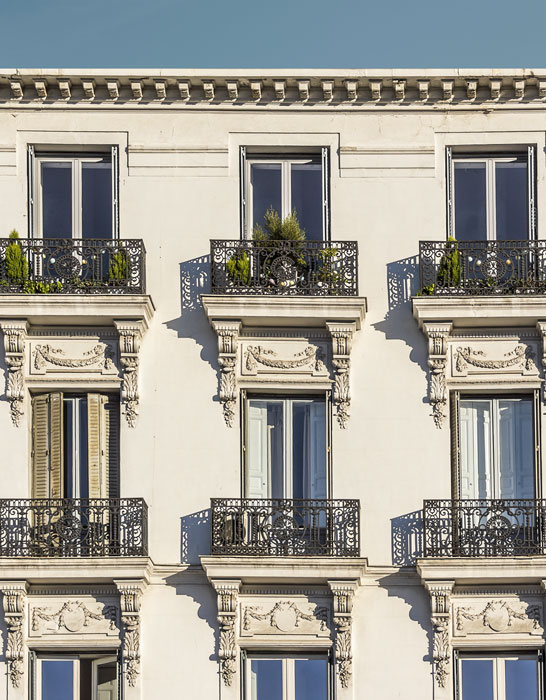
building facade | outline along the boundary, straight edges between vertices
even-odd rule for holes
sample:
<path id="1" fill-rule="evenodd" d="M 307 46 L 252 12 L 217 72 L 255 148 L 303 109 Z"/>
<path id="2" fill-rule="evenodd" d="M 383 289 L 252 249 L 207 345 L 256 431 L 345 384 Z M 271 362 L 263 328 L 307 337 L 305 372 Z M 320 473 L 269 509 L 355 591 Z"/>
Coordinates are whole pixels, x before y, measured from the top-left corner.
<path id="1" fill-rule="evenodd" d="M 0 482 L 1 700 L 148 700 L 152 698 L 200 698 L 228 700 L 426 700 L 536 700 L 544 695 L 544 598 L 546 587 L 546 501 L 542 501 L 546 351 L 546 71 L 218 71 L 94 72 L 4 70 L 0 72 L 0 314 L 5 382 L 0 401 L 3 470 Z"/>

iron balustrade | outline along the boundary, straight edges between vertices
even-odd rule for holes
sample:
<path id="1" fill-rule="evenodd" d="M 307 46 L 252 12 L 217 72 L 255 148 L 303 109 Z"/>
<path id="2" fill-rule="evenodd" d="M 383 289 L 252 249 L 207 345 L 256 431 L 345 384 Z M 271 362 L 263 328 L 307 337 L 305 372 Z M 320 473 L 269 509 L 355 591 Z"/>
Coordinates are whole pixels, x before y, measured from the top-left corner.
<path id="1" fill-rule="evenodd" d="M 57 238 L 14 239 L 2 238 L 0 242 L 0 293 L 23 293 L 130 294 L 145 293 L 145 248 L 142 240 L 87 239 Z"/>
<path id="2" fill-rule="evenodd" d="M 216 498 L 211 500 L 211 552 L 215 555 L 359 557 L 359 529 L 360 501 L 355 499 L 234 499 Z"/>
<path id="3" fill-rule="evenodd" d="M 421 241 L 419 250 L 420 284 L 421 293 L 427 295 L 491 295 L 514 294 L 546 294 L 546 241 L 542 240 L 512 241 Z"/>
<path id="4" fill-rule="evenodd" d="M 546 500 L 526 499 L 463 499 L 459 500 L 424 500 L 424 557 L 495 557 L 546 554 Z"/>
<path id="5" fill-rule="evenodd" d="M 0 557 L 121 557 L 146 556 L 148 552 L 148 522 L 147 505 L 142 498 L 75 499 L 69 498 L 42 499 L 0 499 Z"/>
<path id="6" fill-rule="evenodd" d="M 356 296 L 358 292 L 358 249 L 357 242 L 349 241 L 336 242 L 316 241 L 297 242 L 293 241 L 211 240 L 211 289 L 214 294 L 302 295 L 315 296 Z"/>

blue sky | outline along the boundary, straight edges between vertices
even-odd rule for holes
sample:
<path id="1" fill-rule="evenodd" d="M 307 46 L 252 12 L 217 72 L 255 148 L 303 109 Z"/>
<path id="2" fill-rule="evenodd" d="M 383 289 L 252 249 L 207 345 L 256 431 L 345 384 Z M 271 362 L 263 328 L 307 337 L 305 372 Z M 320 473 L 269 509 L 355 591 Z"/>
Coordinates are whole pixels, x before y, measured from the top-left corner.
<path id="1" fill-rule="evenodd" d="M 77 0 L 0 0 L 0 68 L 109 68 L 292 68 L 428 68 L 546 67 L 546 0 L 314 0 L 277 0 L 273 3 L 261 0 Z"/>

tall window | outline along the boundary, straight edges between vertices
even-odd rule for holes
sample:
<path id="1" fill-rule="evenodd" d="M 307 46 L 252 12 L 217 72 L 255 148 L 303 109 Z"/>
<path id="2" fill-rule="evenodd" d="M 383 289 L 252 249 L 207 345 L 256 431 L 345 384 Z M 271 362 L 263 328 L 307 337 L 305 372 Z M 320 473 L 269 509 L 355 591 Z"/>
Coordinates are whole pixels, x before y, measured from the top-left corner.
<path id="1" fill-rule="evenodd" d="M 535 475 L 533 411 L 533 401 L 531 397 L 487 397 L 470 396 L 459 399 L 459 439 L 460 497 L 471 499 L 518 499 L 535 497 Z"/>
<path id="2" fill-rule="evenodd" d="M 247 403 L 247 428 L 245 452 L 245 489 L 247 498 L 327 498 L 327 459 L 326 403 L 323 399 L 277 398 L 248 398 Z"/>
<path id="3" fill-rule="evenodd" d="M 534 148 L 529 147 L 527 153 L 491 154 L 453 154 L 448 149 L 448 169 L 449 233 L 459 241 L 512 240 L 523 240 L 535 237 L 535 194 Z"/>
<path id="4" fill-rule="evenodd" d="M 34 153 L 33 148 L 30 152 L 29 176 L 30 180 L 31 216 L 34 234 L 45 239 L 111 239 L 117 235 L 117 149 L 112 147 L 111 152 L 94 154 Z"/>
<path id="5" fill-rule="evenodd" d="M 322 154 L 298 156 L 250 155 L 243 150 L 242 171 L 243 224 L 246 238 L 251 238 L 255 223 L 263 226 L 265 212 L 272 207 L 283 219 L 295 210 L 301 227 L 305 230 L 307 240 L 321 240 L 328 239 L 328 166 L 327 149 L 322 149 Z"/>
<path id="6" fill-rule="evenodd" d="M 460 654 L 458 661 L 459 691 L 457 700 L 537 700 L 543 696 L 538 694 L 542 686 L 540 679 L 541 671 L 541 664 L 536 653 L 509 654 Z"/>
<path id="7" fill-rule="evenodd" d="M 328 687 L 328 659 L 324 656 L 303 656 L 258 655 L 247 658 L 246 666 L 246 687 L 245 700 L 326 700 L 330 697 Z"/>
<path id="8" fill-rule="evenodd" d="M 31 657 L 31 663 L 35 680 L 33 684 L 32 700 L 118 700 L 118 664 L 116 656 L 112 656 L 81 653 L 83 654 L 62 654 L 40 655 L 36 657 Z"/>
<path id="9" fill-rule="evenodd" d="M 119 401 L 117 396 L 91 393 L 77 395 L 54 392 L 33 396 L 32 452 L 33 460 L 32 470 L 33 498 L 106 498 L 119 496 Z"/>

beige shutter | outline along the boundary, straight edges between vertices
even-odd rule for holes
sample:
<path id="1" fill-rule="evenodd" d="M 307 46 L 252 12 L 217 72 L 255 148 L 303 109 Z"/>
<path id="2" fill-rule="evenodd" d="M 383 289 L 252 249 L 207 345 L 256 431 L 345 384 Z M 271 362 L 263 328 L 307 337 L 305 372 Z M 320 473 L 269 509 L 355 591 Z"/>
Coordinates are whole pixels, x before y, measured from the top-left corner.
<path id="1" fill-rule="evenodd" d="M 119 496 L 119 402 L 116 397 L 98 394 L 88 394 L 87 398 L 88 410 L 88 457 L 89 479 L 89 498 L 114 498 Z"/>
<path id="2" fill-rule="evenodd" d="M 111 498 L 120 498 L 120 429 L 119 398 L 116 396 L 103 396 L 104 448 L 105 480 L 105 496 Z"/>
<path id="3" fill-rule="evenodd" d="M 104 494 L 104 471 L 101 422 L 102 412 L 102 395 L 90 393 L 87 396 L 88 429 L 88 488 L 89 498 L 101 498 Z"/>
<path id="4" fill-rule="evenodd" d="M 49 494 L 49 394 L 43 394 L 32 397 L 32 498 L 47 498 Z"/>
<path id="5" fill-rule="evenodd" d="M 63 395 L 59 392 L 49 394 L 49 469 L 50 473 L 49 484 L 50 498 L 60 498 L 64 497 L 64 474 L 63 423 Z"/>
<path id="6" fill-rule="evenodd" d="M 460 499 L 460 437 L 459 435 L 460 431 L 459 415 L 460 407 L 460 393 L 454 390 L 450 395 L 451 452 L 452 474 L 452 499 Z"/>

